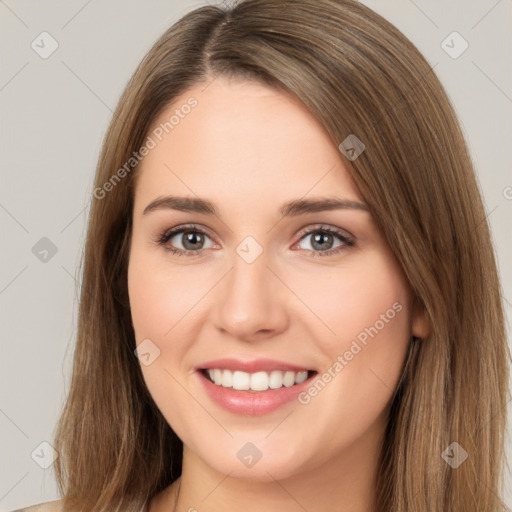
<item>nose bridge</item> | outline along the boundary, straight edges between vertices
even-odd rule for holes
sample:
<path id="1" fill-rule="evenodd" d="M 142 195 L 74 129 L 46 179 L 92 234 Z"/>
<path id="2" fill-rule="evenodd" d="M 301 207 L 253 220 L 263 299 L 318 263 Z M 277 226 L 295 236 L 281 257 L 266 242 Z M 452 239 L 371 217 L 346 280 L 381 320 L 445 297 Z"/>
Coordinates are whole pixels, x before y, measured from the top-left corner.
<path id="1" fill-rule="evenodd" d="M 218 327 L 238 337 L 247 338 L 261 331 L 271 332 L 284 328 L 286 321 L 286 313 L 283 307 L 282 290 L 278 289 L 280 285 L 279 281 L 267 267 L 267 265 L 271 266 L 270 255 L 252 240 L 248 239 L 243 241 L 237 248 L 234 256 L 232 269 L 226 277 L 223 287 L 223 292 L 216 306 L 218 313 L 217 317 Z"/>

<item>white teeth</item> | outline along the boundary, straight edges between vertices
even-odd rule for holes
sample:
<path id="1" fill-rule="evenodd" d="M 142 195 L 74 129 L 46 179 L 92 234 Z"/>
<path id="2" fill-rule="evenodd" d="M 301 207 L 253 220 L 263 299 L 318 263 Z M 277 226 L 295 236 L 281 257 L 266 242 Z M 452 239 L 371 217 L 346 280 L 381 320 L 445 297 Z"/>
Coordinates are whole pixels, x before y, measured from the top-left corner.
<path id="1" fill-rule="evenodd" d="M 213 379 L 215 383 L 215 384 L 220 385 L 222 384 L 222 370 L 218 369 L 214 369 L 213 372 Z"/>
<path id="2" fill-rule="evenodd" d="M 298 384 L 305 381 L 306 380 L 308 376 L 308 372 L 306 371 L 297 372 L 297 373 L 295 377 L 295 383 Z"/>
<path id="3" fill-rule="evenodd" d="M 285 387 L 291 387 L 295 382 L 295 372 L 290 371 L 286 371 L 283 378 L 283 383 Z"/>
<path id="4" fill-rule="evenodd" d="M 232 379 L 232 385 L 233 389 L 238 390 L 249 390 L 250 386 L 250 374 L 240 371 L 234 371 Z"/>
<path id="5" fill-rule="evenodd" d="M 272 371 L 270 374 L 269 383 L 269 387 L 272 389 L 277 389 L 283 386 L 283 376 L 281 371 Z"/>
<path id="6" fill-rule="evenodd" d="M 269 378 L 267 372 L 262 371 L 250 375 L 250 389 L 256 391 L 264 391 L 268 389 L 269 385 Z"/>
<path id="7" fill-rule="evenodd" d="M 224 387 L 232 387 L 233 385 L 233 375 L 231 371 L 221 371 L 222 373 L 222 380 L 221 385 Z"/>
<path id="8" fill-rule="evenodd" d="M 265 391 L 269 389 L 277 389 L 283 387 L 289 387 L 304 382 L 308 376 L 308 371 L 301 371 L 297 372 L 291 371 L 273 371 L 269 372 L 261 371 L 253 373 L 249 373 L 241 371 L 234 371 L 219 369 L 208 369 L 207 372 L 210 378 L 215 384 L 228 388 L 240 390 Z"/>

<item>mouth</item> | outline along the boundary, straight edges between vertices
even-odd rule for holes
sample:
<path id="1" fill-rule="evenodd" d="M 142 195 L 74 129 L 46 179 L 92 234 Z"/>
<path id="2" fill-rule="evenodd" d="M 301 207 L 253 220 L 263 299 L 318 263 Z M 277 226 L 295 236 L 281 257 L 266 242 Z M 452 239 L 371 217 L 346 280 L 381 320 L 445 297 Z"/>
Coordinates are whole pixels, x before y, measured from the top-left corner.
<path id="1" fill-rule="evenodd" d="M 196 373 L 204 390 L 214 404 L 234 414 L 246 416 L 258 416 L 267 414 L 290 403 L 312 383 L 312 379 L 318 374 L 316 370 L 268 359 L 262 359 L 250 362 L 231 359 L 223 359 L 203 363 L 200 367 L 196 368 Z"/>
<path id="2" fill-rule="evenodd" d="M 292 370 L 283 371 L 279 370 L 267 371 L 260 371 L 252 373 L 239 370 L 231 371 L 233 370 L 218 368 L 205 368 L 200 370 L 203 376 L 213 383 L 224 388 L 228 388 L 239 391 L 263 392 L 272 389 L 288 388 L 302 383 L 318 372 L 312 370 L 290 371 Z"/>

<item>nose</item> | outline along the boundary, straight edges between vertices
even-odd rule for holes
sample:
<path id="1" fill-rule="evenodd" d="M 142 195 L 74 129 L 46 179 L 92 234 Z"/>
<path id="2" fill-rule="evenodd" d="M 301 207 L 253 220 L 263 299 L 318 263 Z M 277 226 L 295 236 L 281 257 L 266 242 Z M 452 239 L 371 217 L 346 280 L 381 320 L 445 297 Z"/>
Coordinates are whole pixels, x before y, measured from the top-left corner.
<path id="1" fill-rule="evenodd" d="M 255 261 L 249 263 L 236 253 L 233 262 L 233 266 L 221 283 L 216 299 L 215 310 L 216 328 L 240 340 L 250 342 L 271 338 L 284 331 L 288 327 L 289 316 L 285 301 L 290 300 L 289 293 L 284 284 L 276 275 L 276 271 L 270 268 L 265 250 Z"/>

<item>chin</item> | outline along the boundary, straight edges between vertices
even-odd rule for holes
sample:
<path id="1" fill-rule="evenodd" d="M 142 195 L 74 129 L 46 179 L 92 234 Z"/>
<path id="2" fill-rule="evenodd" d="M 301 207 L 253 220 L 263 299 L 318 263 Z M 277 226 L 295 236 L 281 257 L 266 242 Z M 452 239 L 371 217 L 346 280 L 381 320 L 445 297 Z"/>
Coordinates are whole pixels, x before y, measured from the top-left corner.
<path id="1" fill-rule="evenodd" d="M 252 436 L 236 436 L 236 440 L 230 440 L 229 446 L 219 445 L 217 450 L 203 455 L 196 452 L 208 466 L 223 474 L 228 474 L 233 478 L 255 482 L 267 482 L 277 480 L 282 480 L 301 473 L 310 468 L 313 462 L 307 459 L 304 446 L 299 446 L 291 441 L 285 444 L 279 441 L 273 442 L 266 440 L 260 442 L 241 441 L 240 438 L 248 439 Z"/>

